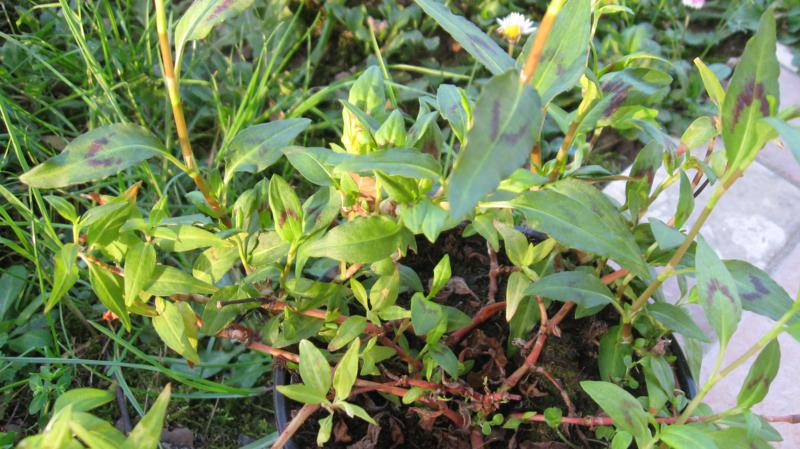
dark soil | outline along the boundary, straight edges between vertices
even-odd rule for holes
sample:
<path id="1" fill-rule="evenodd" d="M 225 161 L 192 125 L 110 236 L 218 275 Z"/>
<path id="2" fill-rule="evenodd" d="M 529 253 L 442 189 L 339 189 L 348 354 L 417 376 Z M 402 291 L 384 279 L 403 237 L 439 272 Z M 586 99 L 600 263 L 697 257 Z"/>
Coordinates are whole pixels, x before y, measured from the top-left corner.
<path id="1" fill-rule="evenodd" d="M 331 441 L 324 447 L 356 449 L 387 448 L 417 448 L 462 449 L 471 448 L 470 429 L 457 429 L 446 418 L 426 419 L 421 415 L 425 410 L 401 404 L 397 398 L 370 393 L 358 397 L 355 402 L 365 408 L 379 424 L 371 427 L 361 420 L 348 418 L 340 413 L 336 415 Z M 561 336 L 548 338 L 539 365 L 562 384 L 579 415 L 593 415 L 601 413 L 596 405 L 578 385 L 583 380 L 598 379 L 597 356 L 599 341 L 609 326 L 618 323 L 616 312 L 610 307 L 599 314 L 579 320 L 568 318 L 560 324 Z M 435 244 L 419 240 L 417 253 L 402 261 L 422 276 L 431 275 L 434 267 L 445 253 L 449 254 L 454 277 L 460 277 L 481 301 L 469 294 L 452 293 L 440 302 L 458 307 L 471 316 L 482 307 L 488 292 L 488 259 L 485 239 L 478 237 L 463 238 L 456 231 L 443 234 Z M 475 360 L 473 370 L 460 380 L 476 391 L 496 390 L 505 378 L 520 365 L 527 350 L 518 351 L 513 355 L 506 354 L 508 326 L 502 313 L 482 325 L 453 350 L 463 360 Z M 539 374 L 531 373 L 512 390 L 524 399 L 503 404 L 497 412 L 507 415 L 513 412 L 542 411 L 550 407 L 560 408 L 566 417 L 567 408 L 557 388 Z M 556 432 L 545 424 L 524 424 L 516 431 L 495 427 L 490 435 L 484 436 L 485 448 L 557 448 L 566 447 Z M 316 447 L 317 420 L 327 416 L 327 412 L 318 412 L 294 437 L 298 448 Z M 593 434 L 585 429 L 571 427 L 562 429 L 562 433 L 573 443 L 581 447 L 605 447 L 605 443 L 594 443 L 589 439 Z M 507 275 L 501 274 L 497 301 L 503 300 Z M 386 369 L 396 374 L 404 373 L 402 366 L 389 364 Z M 458 411 L 460 401 L 455 398 L 447 404 Z M 408 340 L 412 347 L 421 348 L 425 342 Z M 501 266 L 511 265 L 501 254 L 498 260 Z M 470 416 L 469 410 L 463 410 L 462 416 Z M 300 381 L 294 374 L 293 382 Z"/>

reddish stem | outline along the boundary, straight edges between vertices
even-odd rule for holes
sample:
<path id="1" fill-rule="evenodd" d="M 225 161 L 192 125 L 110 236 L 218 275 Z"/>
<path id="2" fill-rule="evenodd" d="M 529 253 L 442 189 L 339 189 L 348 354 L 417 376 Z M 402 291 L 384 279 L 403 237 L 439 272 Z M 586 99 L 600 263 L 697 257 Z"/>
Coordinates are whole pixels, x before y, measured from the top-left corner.
<path id="1" fill-rule="evenodd" d="M 501 311 L 505 309 L 506 303 L 505 301 L 501 301 L 483 307 L 473 318 L 470 324 L 462 328 L 455 331 L 448 336 L 445 342 L 448 346 L 452 346 L 458 343 L 467 335 L 479 325 L 488 320 Z"/>

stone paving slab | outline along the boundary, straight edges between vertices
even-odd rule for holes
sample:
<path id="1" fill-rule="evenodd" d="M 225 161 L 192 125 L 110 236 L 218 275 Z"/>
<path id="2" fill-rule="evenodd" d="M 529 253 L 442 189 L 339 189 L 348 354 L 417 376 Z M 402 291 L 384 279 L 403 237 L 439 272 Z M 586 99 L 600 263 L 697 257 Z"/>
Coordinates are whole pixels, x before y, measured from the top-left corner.
<path id="1" fill-rule="evenodd" d="M 765 270 L 794 298 L 800 289 L 800 165 L 788 150 L 775 143 L 769 143 L 745 174 L 720 201 L 705 226 L 702 234 L 724 259 L 732 258 L 745 260 Z M 773 415 L 800 414 L 800 363 L 800 344 L 787 334 L 778 338 L 781 345 L 783 363 L 766 399 L 754 409 L 758 413 Z M 723 367 L 747 350 L 771 328 L 771 320 L 745 311 L 739 329 L 731 340 Z M 706 397 L 706 401 L 717 411 L 733 406 L 750 366 L 744 366 L 733 372 Z M 782 107 L 800 103 L 800 77 L 795 68 L 787 65 L 784 49 L 779 49 L 782 65 L 780 80 Z M 651 207 L 647 215 L 666 221 L 675 213 L 678 196 L 678 186 L 671 186 Z M 773 445 L 779 449 L 800 449 L 800 425 L 776 424 L 785 441 Z M 715 343 L 705 346 L 700 384 L 707 379 L 718 353 L 719 346 Z M 624 183 L 612 183 L 605 191 L 620 203 L 624 202 Z M 690 226 L 710 196 L 710 187 L 696 199 L 695 212 L 688 222 Z M 709 336 L 713 334 L 698 306 L 693 313 L 698 323 Z M 677 285 L 673 282 L 664 285 L 664 292 L 667 298 L 678 296 Z M 656 174 L 656 184 L 664 179 L 666 174 L 662 172 Z"/>

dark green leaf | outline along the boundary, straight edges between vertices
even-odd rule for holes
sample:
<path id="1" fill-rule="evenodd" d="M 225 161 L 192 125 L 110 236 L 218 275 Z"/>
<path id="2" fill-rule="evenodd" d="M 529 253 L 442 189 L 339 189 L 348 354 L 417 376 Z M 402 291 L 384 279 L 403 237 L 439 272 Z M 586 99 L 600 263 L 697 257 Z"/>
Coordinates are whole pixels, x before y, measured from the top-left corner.
<path id="1" fill-rule="evenodd" d="M 372 216 L 355 218 L 330 230 L 323 237 L 308 244 L 303 248 L 307 255 L 313 257 L 326 257 L 350 263 L 372 263 L 389 257 L 399 250 L 404 253 L 409 241 L 409 232 L 389 218 L 382 216 Z"/>
<path id="2" fill-rule="evenodd" d="M 649 278 L 648 268 L 643 259 L 632 233 L 614 205 L 598 190 L 584 182 L 567 178 L 554 184 L 552 188 L 527 193 L 510 204 L 525 214 L 532 228 L 545 232 L 560 242 L 580 250 L 611 258 L 633 273 L 645 278 Z"/>
<path id="3" fill-rule="evenodd" d="M 540 95 L 543 104 L 547 104 L 558 94 L 574 87 L 584 71 L 589 51 L 591 24 L 592 6 L 590 0 L 574 0 L 565 3 L 556 20 L 545 44 L 539 65 L 534 73 L 531 83 Z M 531 41 L 536 38 L 536 34 L 529 36 Z M 527 52 L 519 58 L 527 57 Z"/>
<path id="4" fill-rule="evenodd" d="M 426 299 L 420 295 L 414 295 L 411 300 L 411 319 L 415 334 L 421 336 L 425 336 L 439 324 L 446 317 L 440 305 L 432 301 Z"/>
<path id="5" fill-rule="evenodd" d="M 459 373 L 459 364 L 458 359 L 454 353 L 444 344 L 438 342 L 430 346 L 430 353 L 433 358 L 448 375 L 453 378 L 457 378 Z"/>
<path id="6" fill-rule="evenodd" d="M 691 182 L 685 172 L 681 171 L 680 176 L 680 184 L 679 197 L 676 214 L 675 215 L 675 226 L 677 230 L 683 225 L 690 216 L 694 209 L 694 194 Z"/>
<path id="7" fill-rule="evenodd" d="M 520 84 L 518 71 L 513 70 L 494 77 L 487 83 L 476 104 L 474 112 L 474 124 L 467 134 L 467 143 L 456 159 L 447 188 L 447 192 L 451 213 L 454 217 L 460 217 L 466 214 L 487 194 L 495 190 L 501 181 L 510 175 L 527 161 L 542 126 L 543 117 L 541 100 L 535 90 L 529 86 Z"/>
<path id="8" fill-rule="evenodd" d="M 723 348 L 735 331 L 741 316 L 741 303 L 735 280 L 711 247 L 700 237 L 697 244 L 696 259 L 696 268 L 697 288 L 700 298 L 700 303 L 709 323 L 715 331 Z"/>
<path id="9" fill-rule="evenodd" d="M 778 77 L 780 70 L 776 55 L 775 19 L 771 9 L 767 9 L 760 20 L 757 32 L 748 40 L 740 61 L 737 65 L 728 87 L 721 110 L 722 132 L 729 170 L 739 169 L 744 162 L 752 159 L 765 143 L 774 136 L 774 130 L 761 119 L 769 116 L 778 105 L 779 97 Z"/>
<path id="10" fill-rule="evenodd" d="M 613 301 L 613 293 L 595 276 L 586 272 L 574 271 L 556 273 L 546 276 L 531 284 L 526 291 L 526 295 L 536 295 L 559 301 L 571 301 L 588 308 L 608 304 Z"/>
<path id="11" fill-rule="evenodd" d="M 80 136 L 67 145 L 60 154 L 49 159 L 18 178 L 29 186 L 40 188 L 57 188 L 102 179 L 159 154 L 163 151 L 163 145 L 144 128 L 128 123 L 120 123 L 97 128 Z"/>
<path id="12" fill-rule="evenodd" d="M 767 394 L 770 386 L 778 372 L 780 365 L 781 354 L 778 339 L 772 339 L 764 348 L 751 366 L 737 399 L 737 405 L 741 407 L 749 408 L 762 401 Z"/>
<path id="13" fill-rule="evenodd" d="M 793 305 L 793 301 L 786 291 L 771 278 L 767 273 L 747 262 L 739 260 L 727 260 L 723 262 L 731 275 L 736 281 L 736 286 L 743 309 L 776 320 L 780 319 Z"/>
<path id="14" fill-rule="evenodd" d="M 343 160 L 347 155 L 340 153 L 336 153 L 326 148 L 310 147 L 290 146 L 283 149 L 283 153 L 295 169 L 307 180 L 314 184 L 322 186 L 329 186 L 333 184 L 333 177 L 332 172 L 334 167 Z"/>
<path id="15" fill-rule="evenodd" d="M 178 306 L 170 301 L 166 301 L 161 298 L 156 298 L 155 305 L 158 315 L 152 318 L 152 323 L 154 328 L 161 339 L 167 346 L 191 362 L 197 364 L 200 360 L 196 350 L 197 346 L 197 340 L 189 338 L 193 332 L 196 337 L 196 319 L 188 323 Z"/>
<path id="16" fill-rule="evenodd" d="M 247 308 L 245 304 L 224 304 L 225 301 L 247 298 L 248 296 L 246 292 L 234 285 L 222 287 L 214 293 L 204 307 L 202 315 L 202 329 L 205 334 L 210 336 L 214 336 L 236 319 L 236 317 L 243 313 Z"/>
<path id="17" fill-rule="evenodd" d="M 436 0 L 416 0 L 417 4 L 457 41 L 461 46 L 492 73 L 497 75 L 515 67 L 515 61 L 503 50 L 497 45 L 493 39 L 464 17 L 453 14 L 448 7 Z"/>
<path id="18" fill-rule="evenodd" d="M 625 362 L 625 358 L 631 356 L 633 352 L 631 344 L 623 344 L 620 337 L 621 326 L 611 326 L 606 334 L 601 338 L 598 353 L 598 365 L 601 379 L 610 382 L 621 379 L 625 376 L 627 369 Z"/>
<path id="19" fill-rule="evenodd" d="M 447 84 L 441 84 L 437 91 L 437 102 L 438 108 L 441 114 L 449 123 L 458 140 L 463 142 L 466 134 L 471 125 L 471 112 L 469 108 L 469 103 L 463 90 L 453 85 Z"/>
<path id="20" fill-rule="evenodd" d="M 310 120 L 303 118 L 280 120 L 252 126 L 241 131 L 232 139 L 227 150 L 224 154 L 226 162 L 225 179 L 226 183 L 230 181 L 236 172 L 258 173 L 275 163 L 282 154 L 282 150 L 290 144 L 296 136 L 308 127 Z"/>

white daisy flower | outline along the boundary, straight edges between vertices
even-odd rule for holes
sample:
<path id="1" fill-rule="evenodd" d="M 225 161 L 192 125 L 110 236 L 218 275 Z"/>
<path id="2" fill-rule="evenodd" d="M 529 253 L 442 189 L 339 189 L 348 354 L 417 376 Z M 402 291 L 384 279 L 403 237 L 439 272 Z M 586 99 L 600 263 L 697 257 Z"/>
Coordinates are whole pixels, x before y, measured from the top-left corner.
<path id="1" fill-rule="evenodd" d="M 497 23 L 500 25 L 498 32 L 511 42 L 515 42 L 519 40 L 521 36 L 530 34 L 538 28 L 534 26 L 532 21 L 519 13 L 513 12 L 501 19 L 497 19 Z"/>
<path id="2" fill-rule="evenodd" d="M 687 7 L 695 9 L 699 9 L 703 7 L 705 3 L 705 0 L 682 0 L 683 5 Z"/>

